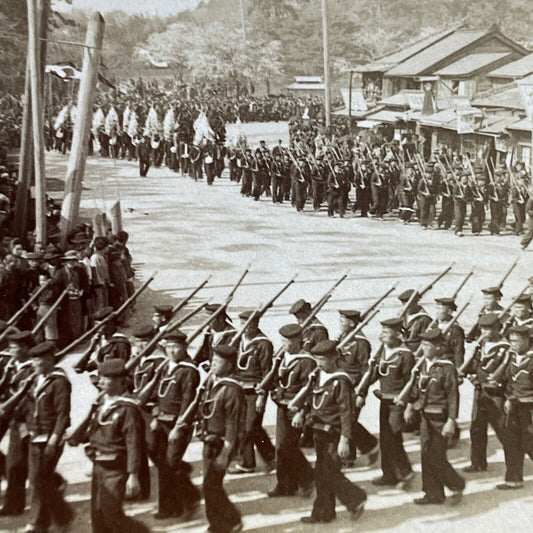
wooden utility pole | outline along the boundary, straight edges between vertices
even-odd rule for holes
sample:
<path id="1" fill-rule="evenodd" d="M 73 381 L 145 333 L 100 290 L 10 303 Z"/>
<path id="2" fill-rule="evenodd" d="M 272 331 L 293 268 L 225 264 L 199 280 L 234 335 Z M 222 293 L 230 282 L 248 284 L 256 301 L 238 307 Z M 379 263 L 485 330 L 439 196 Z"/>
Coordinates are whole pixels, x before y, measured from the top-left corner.
<path id="1" fill-rule="evenodd" d="M 88 23 L 83 62 L 82 75 L 79 88 L 77 108 L 77 119 L 73 131 L 72 144 L 64 191 L 64 198 L 62 206 L 60 226 L 62 247 L 65 247 L 68 234 L 78 220 L 84 172 L 88 149 L 88 141 L 92 116 L 92 108 L 96 86 L 105 26 L 104 20 L 101 14 L 97 12 L 92 15 Z"/>
<path id="2" fill-rule="evenodd" d="M 33 155 L 32 124 L 31 85 L 30 60 L 30 50 L 28 45 L 28 51 L 26 64 L 25 87 L 23 101 L 23 116 L 21 130 L 21 142 L 15 210 L 14 229 L 19 237 L 25 241 L 30 224 L 28 204 L 30 199 L 30 192 L 34 174 Z M 41 10 L 39 31 L 40 37 L 40 67 L 41 75 L 44 76 L 47 48 L 46 41 L 50 4 L 50 0 L 44 0 Z"/>
<path id="3" fill-rule="evenodd" d="M 325 101 L 325 124 L 328 129 L 331 125 L 331 94 L 330 79 L 329 56 L 328 29 L 327 0 L 321 0 L 322 12 L 323 42 L 323 57 L 324 79 L 325 89 L 324 93 Z"/>
<path id="4" fill-rule="evenodd" d="M 44 140 L 42 73 L 40 32 L 44 0 L 27 0 L 28 16 L 28 46 L 29 68 L 31 79 L 31 95 L 32 129 L 34 159 L 35 181 L 35 230 L 36 244 L 46 246 L 46 196 Z"/>

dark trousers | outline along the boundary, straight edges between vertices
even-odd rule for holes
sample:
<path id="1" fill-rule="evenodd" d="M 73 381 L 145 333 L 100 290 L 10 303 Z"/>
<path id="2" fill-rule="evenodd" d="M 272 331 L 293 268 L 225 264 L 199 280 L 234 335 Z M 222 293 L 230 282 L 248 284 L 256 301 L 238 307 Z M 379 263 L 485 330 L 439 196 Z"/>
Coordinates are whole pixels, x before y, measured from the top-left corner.
<path id="1" fill-rule="evenodd" d="M 3 509 L 12 514 L 22 514 L 24 510 L 26 502 L 26 482 L 28 475 L 28 466 L 29 436 L 21 437 L 17 423 L 12 421 L 9 428 L 9 442 L 5 465 L 6 471 L 7 486 L 4 499 Z"/>
<path id="2" fill-rule="evenodd" d="M 463 200 L 454 200 L 454 229 L 455 233 L 462 232 L 465 220 L 466 214 L 466 202 Z"/>
<path id="3" fill-rule="evenodd" d="M 212 185 L 214 181 L 216 173 L 215 163 L 207 164 L 206 162 L 205 167 L 205 171 L 207 182 L 208 185 Z"/>
<path id="4" fill-rule="evenodd" d="M 371 192 L 372 204 L 370 209 L 371 213 L 378 217 L 382 217 L 386 213 L 388 202 L 388 190 L 383 187 L 379 187 L 375 185 L 371 185 Z"/>
<path id="5" fill-rule="evenodd" d="M 146 177 L 149 169 L 151 165 L 150 166 L 150 161 L 149 159 L 139 158 L 139 171 L 140 177 Z"/>
<path id="6" fill-rule="evenodd" d="M 272 176 L 272 201 L 275 203 L 283 203 L 284 190 L 283 189 L 284 185 L 283 176 Z"/>
<path id="7" fill-rule="evenodd" d="M 532 424 L 533 404 L 513 404 L 504 433 L 504 447 L 506 467 L 505 481 L 512 482 L 519 482 L 523 481 L 523 475 L 524 459 L 526 452 L 533 460 L 533 433 L 528 432 L 528 426 Z"/>
<path id="8" fill-rule="evenodd" d="M 435 214 L 435 208 L 434 197 L 420 194 L 417 197 L 417 201 L 419 209 L 419 221 L 420 225 L 424 227 L 431 226 L 433 222 Z"/>
<path id="9" fill-rule="evenodd" d="M 490 232 L 497 235 L 505 228 L 506 220 L 506 210 L 502 202 L 498 202 L 491 200 L 489 205 L 490 209 L 490 214 L 491 220 L 489 226 Z"/>
<path id="10" fill-rule="evenodd" d="M 413 210 L 414 202 L 414 195 L 410 192 L 400 192 L 400 200 L 399 215 L 400 219 L 406 222 L 410 222 L 411 219 L 414 213 L 414 208 Z"/>
<path id="11" fill-rule="evenodd" d="M 328 194 L 328 216 L 333 216 L 336 209 L 342 218 L 346 211 L 347 204 L 348 198 L 348 191 L 342 187 L 337 188 L 339 189 L 330 188 Z"/>
<path id="12" fill-rule="evenodd" d="M 312 189 L 313 207 L 315 211 L 319 210 L 322 202 L 323 202 L 325 195 L 326 187 L 324 181 L 318 181 L 314 180 L 312 183 Z"/>
<path id="13" fill-rule="evenodd" d="M 295 206 L 298 211 L 303 211 L 307 197 L 307 182 L 296 181 L 294 182 L 295 202 Z"/>
<path id="14" fill-rule="evenodd" d="M 299 447 L 299 442 L 301 431 L 291 426 L 292 416 L 286 406 L 278 406 L 277 412 L 276 435 L 276 457 L 277 461 L 276 466 L 277 486 L 280 492 L 290 495 L 294 494 L 298 488 L 307 489 L 313 481 L 313 473 L 312 468 Z"/>
<path id="15" fill-rule="evenodd" d="M 392 402 L 383 400 L 380 406 L 380 439 L 381 465 L 384 477 L 392 482 L 402 480 L 412 472 L 411 466 L 403 445 L 403 437 L 402 432 L 404 427 L 403 414 L 403 408 L 394 405 Z"/>
<path id="16" fill-rule="evenodd" d="M 489 423 L 494 430 L 500 442 L 504 442 L 503 429 L 504 416 L 503 406 L 504 398 L 499 396 L 490 396 L 476 389 L 474 393 L 474 398 L 472 411 L 470 432 L 471 442 L 471 462 L 473 466 L 485 469 L 487 466 L 487 445 L 488 441 L 487 432 Z"/>
<path id="17" fill-rule="evenodd" d="M 214 533 L 227 533 L 235 526 L 241 522 L 241 516 L 239 512 L 229 499 L 223 487 L 223 481 L 225 474 L 225 470 L 219 470 L 214 467 L 214 463 L 222 448 L 222 441 L 215 443 L 205 442 L 203 450 L 204 476 L 203 485 L 203 491 L 204 495 L 206 516 L 209 523 L 209 529 Z"/>
<path id="18" fill-rule="evenodd" d="M 250 170 L 246 169 L 245 168 L 242 172 L 241 193 L 242 195 L 247 196 L 251 196 L 252 188 L 252 174 Z"/>
<path id="19" fill-rule="evenodd" d="M 151 457 L 158 470 L 158 477 L 159 495 L 158 504 L 160 513 L 179 516 L 187 509 L 194 507 L 201 497 L 199 491 L 191 482 L 189 475 L 191 469 L 189 465 L 181 460 L 183 453 L 178 447 L 179 442 L 169 442 L 168 436 L 174 424 L 159 421 L 157 429 L 153 433 L 153 449 Z"/>
<path id="20" fill-rule="evenodd" d="M 122 507 L 124 499 L 127 476 L 125 458 L 123 461 L 105 462 L 94 462 L 93 467 L 91 487 L 91 521 L 93 533 L 142 533 L 150 531 L 144 524 L 125 515 Z"/>
<path id="21" fill-rule="evenodd" d="M 472 204 L 471 218 L 472 228 L 472 233 L 481 233 L 485 219 L 485 207 L 483 202 L 475 201 Z"/>
<path id="22" fill-rule="evenodd" d="M 421 455 L 422 477 L 422 488 L 428 497 L 432 499 L 440 500 L 444 499 L 444 486 L 448 487 L 451 491 L 459 491 L 464 489 L 465 483 L 464 479 L 458 474 L 448 461 L 446 455 L 447 444 L 445 439 L 441 432 L 444 425 L 443 417 L 436 417 L 432 415 L 423 414 L 421 421 Z"/>
<path id="23" fill-rule="evenodd" d="M 361 217 L 367 217 L 370 204 L 371 200 L 371 190 L 367 187 L 363 188 L 359 187 L 356 190 L 356 201 L 352 207 L 352 211 L 354 212 L 359 208 L 361 212 Z"/>
<path id="24" fill-rule="evenodd" d="M 366 492 L 357 485 L 348 480 L 341 471 L 341 462 L 337 454 L 338 437 L 320 430 L 313 430 L 316 453 L 317 457 L 315 465 L 315 477 L 316 495 L 311 515 L 314 519 L 330 521 L 336 517 L 335 509 L 336 497 L 350 511 L 355 511 L 359 504 L 366 500 Z"/>
<path id="25" fill-rule="evenodd" d="M 257 413 L 256 406 L 257 394 L 247 394 L 245 404 L 245 426 L 240 448 L 241 464 L 247 468 L 255 468 L 256 464 L 255 457 L 254 446 L 257 447 L 258 452 L 262 458 L 266 463 L 272 462 L 275 457 L 275 449 L 268 435 L 262 426 L 262 422 L 264 413 Z"/>
<path id="26" fill-rule="evenodd" d="M 444 197 L 443 195 L 441 205 L 441 211 L 438 218 L 438 222 L 439 228 L 442 224 L 445 229 L 449 229 L 452 225 L 454 214 L 454 202 L 452 196 Z"/>
<path id="27" fill-rule="evenodd" d="M 515 220 L 514 227 L 515 234 L 520 234 L 523 232 L 523 228 L 526 218 L 525 203 L 520 203 L 514 200 L 512 204 L 513 206 L 513 212 Z"/>
<path id="28" fill-rule="evenodd" d="M 33 488 L 32 517 L 32 522 L 35 527 L 39 529 L 46 530 L 54 523 L 58 526 L 63 526 L 69 523 L 73 517 L 73 511 L 64 499 L 60 486 L 62 479 L 55 471 L 56 466 L 62 454 L 63 446 L 58 447 L 55 454 L 52 457 L 45 454 L 45 446 L 41 444 L 30 444 L 30 463 L 31 483 Z"/>
<path id="29" fill-rule="evenodd" d="M 361 423 L 355 420 L 352 426 L 352 438 L 350 441 L 350 460 L 355 460 L 357 457 L 357 449 L 364 455 L 372 451 L 378 443 L 378 441 L 375 436 L 370 433 Z"/>
<path id="30" fill-rule="evenodd" d="M 263 183 L 262 182 L 262 174 L 259 172 L 253 172 L 252 175 L 252 194 L 253 198 L 257 201 L 260 197 L 262 192 Z"/>

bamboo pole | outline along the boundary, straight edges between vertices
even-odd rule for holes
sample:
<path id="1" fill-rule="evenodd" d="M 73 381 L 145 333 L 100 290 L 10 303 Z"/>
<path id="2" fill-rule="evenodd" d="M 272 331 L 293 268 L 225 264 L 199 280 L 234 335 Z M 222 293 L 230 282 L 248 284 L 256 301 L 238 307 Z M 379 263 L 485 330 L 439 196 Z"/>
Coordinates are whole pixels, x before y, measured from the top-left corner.
<path id="1" fill-rule="evenodd" d="M 78 94 L 77 119 L 73 132 L 72 145 L 65 184 L 63 205 L 62 205 L 60 226 L 62 247 L 66 245 L 68 233 L 77 222 L 81 197 L 83 179 L 88 148 L 88 143 L 92 114 L 92 107 L 96 85 L 105 25 L 103 17 L 100 13 L 95 12 L 90 19 L 88 24 L 81 80 Z"/>

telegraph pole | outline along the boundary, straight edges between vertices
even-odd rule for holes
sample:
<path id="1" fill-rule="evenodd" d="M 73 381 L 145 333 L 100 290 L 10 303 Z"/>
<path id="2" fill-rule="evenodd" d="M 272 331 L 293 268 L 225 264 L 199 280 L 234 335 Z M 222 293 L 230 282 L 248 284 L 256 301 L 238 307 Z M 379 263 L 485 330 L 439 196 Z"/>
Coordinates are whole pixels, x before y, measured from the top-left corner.
<path id="1" fill-rule="evenodd" d="M 35 225 L 36 243 L 45 246 L 47 237 L 46 232 L 46 188 L 44 142 L 43 103 L 42 78 L 41 31 L 41 27 L 46 0 L 27 0 L 28 18 L 28 46 L 29 72 L 31 76 L 31 104 L 32 126 L 33 147 L 35 178 Z"/>
<path id="2" fill-rule="evenodd" d="M 328 129 L 331 125 L 331 94 L 330 79 L 329 56 L 328 31 L 327 1 L 328 0 L 321 0 L 322 12 L 323 42 L 323 58 L 324 78 L 325 90 L 324 94 L 325 102 L 325 124 Z"/>
<path id="3" fill-rule="evenodd" d="M 247 40 L 246 39 L 246 35 L 245 18 L 245 14 L 244 1 L 246 0 L 240 0 L 241 23 L 242 27 L 243 39 Z"/>
<path id="4" fill-rule="evenodd" d="M 84 172 L 88 149 L 88 142 L 92 113 L 92 107 L 96 86 L 104 33 L 105 24 L 102 15 L 96 11 L 91 17 L 88 24 L 84 53 L 82 72 L 78 96 L 77 110 L 78 110 L 76 123 L 73 131 L 72 144 L 65 183 L 60 225 L 61 241 L 64 248 L 67 241 L 68 233 L 77 222 L 78 218 Z"/>

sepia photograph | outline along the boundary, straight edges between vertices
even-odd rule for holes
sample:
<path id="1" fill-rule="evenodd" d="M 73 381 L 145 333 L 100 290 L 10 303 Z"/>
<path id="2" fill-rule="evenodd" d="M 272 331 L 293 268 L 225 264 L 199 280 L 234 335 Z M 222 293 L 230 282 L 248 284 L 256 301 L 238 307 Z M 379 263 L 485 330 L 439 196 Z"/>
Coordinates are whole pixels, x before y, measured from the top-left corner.
<path id="1" fill-rule="evenodd" d="M 533 521 L 533 3 L 525 0 L 0 0 L 0 533 L 477 533 L 524 533 Z"/>

